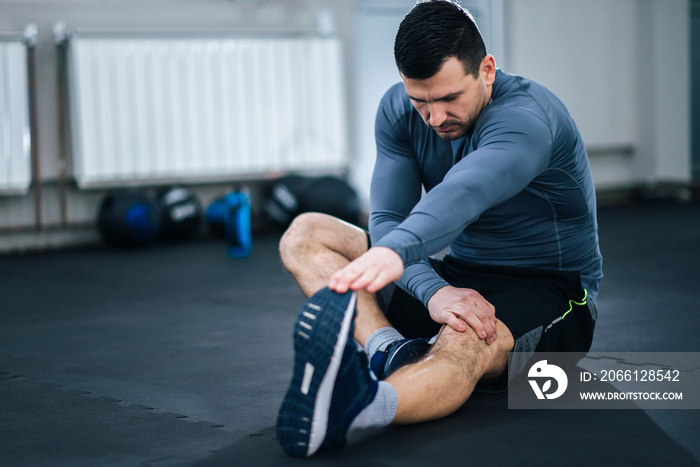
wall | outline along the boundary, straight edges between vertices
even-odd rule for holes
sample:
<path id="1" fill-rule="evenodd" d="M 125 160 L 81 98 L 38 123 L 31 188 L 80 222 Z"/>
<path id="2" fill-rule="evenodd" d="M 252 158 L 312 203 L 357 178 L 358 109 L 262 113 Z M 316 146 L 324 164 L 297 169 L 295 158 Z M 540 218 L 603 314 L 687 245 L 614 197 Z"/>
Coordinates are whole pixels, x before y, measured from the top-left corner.
<path id="1" fill-rule="evenodd" d="M 690 19 L 689 0 L 465 0 L 461 3 L 475 6 L 475 13 L 497 62 L 504 70 L 525 75 L 550 87 L 569 106 L 587 144 L 597 187 L 601 190 L 690 182 Z M 348 87 L 350 151 L 356 156 L 352 178 L 366 202 L 369 192 L 369 177 L 374 161 L 373 123 L 377 102 L 387 87 L 398 80 L 392 57 L 393 38 L 398 24 L 414 0 L 346 0 L 330 2 L 321 0 L 81 0 L 0 0 L 0 31 L 21 32 L 27 23 L 38 23 L 39 41 L 36 53 L 38 72 L 38 119 L 42 185 L 41 224 L 45 229 L 62 223 L 58 201 L 59 147 L 55 52 L 51 28 L 61 19 L 71 28 L 210 29 L 245 31 L 280 31 L 317 32 L 320 12 L 330 11 L 338 34 L 345 40 Z M 19 198 L 0 198 L 0 244 L 8 227 L 31 230 L 35 220 L 32 194 Z M 87 223 L 92 218 L 101 192 L 80 192 L 70 186 L 66 216 L 68 223 Z M 198 187 L 207 198 L 222 187 Z"/>
<path id="2" fill-rule="evenodd" d="M 676 182 L 688 182 L 690 178 L 690 149 L 689 98 L 690 94 L 688 5 L 686 0 L 523 0 L 505 0 L 505 39 L 509 71 L 527 76 L 550 87 L 568 106 L 578 125 L 588 148 L 595 180 L 598 189 Z"/>
<path id="3" fill-rule="evenodd" d="M 89 225 L 93 222 L 98 203 L 104 193 L 100 190 L 80 191 L 70 182 L 67 188 L 67 200 L 63 210 L 59 194 L 60 157 L 60 119 L 58 106 L 56 49 L 54 44 L 53 29 L 58 22 L 64 22 L 67 29 L 128 30 L 161 30 L 214 31 L 258 34 L 273 33 L 313 34 L 329 28 L 342 38 L 345 45 L 352 44 L 353 22 L 353 2 L 328 2 L 321 0 L 143 0 L 0 0 L 0 32 L 22 32 L 27 24 L 33 23 L 38 26 L 38 37 L 35 51 L 37 71 L 38 137 L 33 142 L 38 145 L 40 156 L 41 187 L 40 224 L 43 230 L 59 229 L 65 225 Z M 31 230 L 35 225 L 34 189 L 26 197 L 0 197 L 0 237 L 10 232 Z M 222 192 L 224 186 L 202 186 L 196 188 L 205 202 Z M 354 143 L 350 142 L 350 151 L 354 154 Z M 346 49 L 345 56 L 350 57 L 352 52 Z M 346 69 L 350 69 L 350 63 L 346 61 Z"/>

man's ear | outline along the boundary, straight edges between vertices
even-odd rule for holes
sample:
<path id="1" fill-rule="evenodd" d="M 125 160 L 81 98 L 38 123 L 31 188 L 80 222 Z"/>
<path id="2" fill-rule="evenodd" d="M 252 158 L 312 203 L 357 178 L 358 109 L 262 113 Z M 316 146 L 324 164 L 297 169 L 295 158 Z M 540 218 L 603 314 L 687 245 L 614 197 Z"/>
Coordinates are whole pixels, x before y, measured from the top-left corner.
<path id="1" fill-rule="evenodd" d="M 484 79 L 486 85 L 491 85 L 495 80 L 496 70 L 496 66 L 495 59 L 492 55 L 488 54 L 483 59 L 480 66 L 480 74 Z"/>

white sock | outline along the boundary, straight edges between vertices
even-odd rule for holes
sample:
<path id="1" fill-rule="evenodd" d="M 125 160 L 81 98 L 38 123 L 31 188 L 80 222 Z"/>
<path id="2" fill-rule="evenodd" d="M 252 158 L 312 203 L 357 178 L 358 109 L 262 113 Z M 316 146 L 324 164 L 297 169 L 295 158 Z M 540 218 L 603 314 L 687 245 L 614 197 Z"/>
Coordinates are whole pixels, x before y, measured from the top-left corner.
<path id="1" fill-rule="evenodd" d="M 364 346 L 365 350 L 370 357 L 378 351 L 384 351 L 388 345 L 397 340 L 403 339 L 405 337 L 393 327 L 384 327 L 377 330 L 369 336 Z"/>
<path id="2" fill-rule="evenodd" d="M 396 391 L 392 385 L 384 381 L 380 381 L 376 395 L 373 401 L 358 414 L 351 424 L 348 430 L 348 440 L 351 442 L 364 434 L 368 434 L 367 430 L 376 430 L 388 426 L 392 421 L 396 412 L 398 403 L 398 399 Z"/>

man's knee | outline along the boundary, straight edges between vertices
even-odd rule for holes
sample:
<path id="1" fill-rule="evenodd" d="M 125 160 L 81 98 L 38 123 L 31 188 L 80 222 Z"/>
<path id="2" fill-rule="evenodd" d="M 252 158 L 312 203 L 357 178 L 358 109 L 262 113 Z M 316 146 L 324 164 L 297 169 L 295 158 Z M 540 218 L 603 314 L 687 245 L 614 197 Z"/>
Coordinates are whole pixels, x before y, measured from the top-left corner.
<path id="1" fill-rule="evenodd" d="M 477 367 L 481 369 L 483 375 L 499 373 L 506 369 L 508 354 L 514 347 L 514 339 L 512 333 L 501 321 L 497 320 L 496 334 L 497 338 L 493 343 L 487 344 L 485 340 L 478 337 L 475 331 L 469 327 L 465 332 L 457 331 L 446 325 L 443 326 L 433 347 L 433 351 L 446 353 L 453 356 L 455 363 L 460 363 L 473 358 Z"/>
<path id="2" fill-rule="evenodd" d="M 302 213 L 294 219 L 283 235 L 280 242 L 280 250 L 283 251 L 292 250 L 296 247 L 311 240 L 313 240 L 312 237 L 317 229 L 315 228 L 319 221 L 320 216 L 324 216 L 323 214 L 315 213 Z"/>
<path id="3" fill-rule="evenodd" d="M 285 265 L 289 268 L 294 261 L 308 249 L 309 245 L 317 244 L 320 241 L 316 238 L 320 229 L 321 218 L 325 214 L 313 213 L 303 213 L 296 217 L 282 236 L 280 242 L 279 247 L 280 255 Z"/>
<path id="4" fill-rule="evenodd" d="M 301 259 L 305 259 L 316 252 L 327 250 L 334 251 L 350 259 L 356 257 L 367 249 L 366 231 L 332 216 L 321 213 L 311 212 L 303 213 L 296 217 L 281 238 L 279 248 L 281 258 L 288 269 Z"/>

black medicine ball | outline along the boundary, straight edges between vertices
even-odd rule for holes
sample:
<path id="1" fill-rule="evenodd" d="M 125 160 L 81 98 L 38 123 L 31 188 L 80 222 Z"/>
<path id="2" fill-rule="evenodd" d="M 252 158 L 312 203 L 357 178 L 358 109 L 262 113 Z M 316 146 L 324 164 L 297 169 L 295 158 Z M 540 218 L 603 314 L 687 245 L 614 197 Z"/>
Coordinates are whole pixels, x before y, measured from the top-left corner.
<path id="1" fill-rule="evenodd" d="M 293 174 L 284 176 L 274 183 L 268 191 L 263 207 L 264 211 L 271 220 L 283 227 L 288 227 L 294 218 L 302 212 L 301 207 L 301 198 L 310 185 L 315 180 L 312 178 Z"/>
<path id="2" fill-rule="evenodd" d="M 313 180 L 303 192 L 300 198 L 299 203 L 301 212 L 319 212 L 328 214 L 354 224 L 359 224 L 361 215 L 361 204 L 357 193 L 346 181 L 334 176 L 325 176 Z"/>
<path id="3" fill-rule="evenodd" d="M 107 244 L 118 247 L 139 246 L 150 244 L 157 239 L 161 231 L 161 208 L 156 194 L 153 190 L 139 189 L 126 189 L 108 193 L 103 199 L 98 210 L 97 228 L 103 239 Z"/>
<path id="4" fill-rule="evenodd" d="M 184 240 L 193 237 L 200 228 L 202 217 L 202 206 L 191 190 L 184 187 L 179 187 L 175 186 L 164 189 L 159 194 L 159 199 L 162 211 L 162 237 L 168 240 Z"/>

